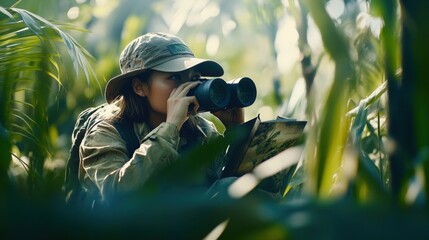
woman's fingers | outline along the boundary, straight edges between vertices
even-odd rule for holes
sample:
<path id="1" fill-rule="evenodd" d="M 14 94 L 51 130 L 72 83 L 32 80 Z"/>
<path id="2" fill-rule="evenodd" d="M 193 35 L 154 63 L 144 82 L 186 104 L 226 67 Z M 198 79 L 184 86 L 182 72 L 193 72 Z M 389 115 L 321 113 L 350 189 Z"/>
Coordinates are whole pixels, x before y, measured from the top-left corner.
<path id="1" fill-rule="evenodd" d="M 167 101 L 167 117 L 166 121 L 175 124 L 180 129 L 183 124 L 192 112 L 196 112 L 199 106 L 199 104 L 195 96 L 187 96 L 189 90 L 197 86 L 200 82 L 189 82 L 182 84 L 176 88 L 172 91 L 168 100 Z"/>
<path id="2" fill-rule="evenodd" d="M 189 90 L 195 87 L 201 83 L 198 81 L 194 81 L 196 82 L 187 82 L 180 85 L 171 92 L 170 97 L 172 96 L 175 97 L 185 96 L 188 94 Z"/>

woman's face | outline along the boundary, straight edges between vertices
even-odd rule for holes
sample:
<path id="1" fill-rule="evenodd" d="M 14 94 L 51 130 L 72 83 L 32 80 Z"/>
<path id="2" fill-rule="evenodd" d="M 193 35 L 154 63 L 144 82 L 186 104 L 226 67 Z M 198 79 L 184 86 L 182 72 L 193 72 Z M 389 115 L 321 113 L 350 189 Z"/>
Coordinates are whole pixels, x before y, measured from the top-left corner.
<path id="1" fill-rule="evenodd" d="M 193 69 L 189 69 L 184 71 L 171 73 L 166 72 L 154 71 L 150 74 L 149 80 L 144 86 L 144 95 L 147 99 L 152 112 L 157 114 L 166 115 L 167 113 L 167 101 L 172 91 L 180 85 L 186 82 L 193 81 L 198 81 L 201 76 L 199 72 L 197 72 Z"/>

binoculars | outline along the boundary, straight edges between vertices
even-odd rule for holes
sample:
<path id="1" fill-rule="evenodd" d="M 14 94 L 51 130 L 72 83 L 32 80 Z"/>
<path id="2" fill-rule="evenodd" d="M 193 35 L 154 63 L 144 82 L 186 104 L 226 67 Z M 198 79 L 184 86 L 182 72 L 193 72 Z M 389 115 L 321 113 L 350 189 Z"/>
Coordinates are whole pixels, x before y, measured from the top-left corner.
<path id="1" fill-rule="evenodd" d="M 257 93 L 256 87 L 253 81 L 247 77 L 242 77 L 226 82 L 222 78 L 208 79 L 201 79 L 202 83 L 189 91 L 188 96 L 195 96 L 199 103 L 198 113 L 199 112 L 211 111 L 210 112 L 235 108 L 240 108 L 249 106 L 255 102 Z"/>

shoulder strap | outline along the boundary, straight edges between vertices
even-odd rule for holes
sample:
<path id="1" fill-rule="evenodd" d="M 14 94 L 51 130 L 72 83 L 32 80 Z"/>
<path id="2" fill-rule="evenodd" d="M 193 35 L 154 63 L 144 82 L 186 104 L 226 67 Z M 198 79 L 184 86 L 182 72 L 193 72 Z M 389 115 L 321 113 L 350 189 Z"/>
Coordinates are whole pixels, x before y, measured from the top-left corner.
<path id="1" fill-rule="evenodd" d="M 79 182 L 78 176 L 79 168 L 79 148 L 87 130 L 91 123 L 95 122 L 97 112 L 105 106 L 104 104 L 99 106 L 95 107 L 88 108 L 82 111 L 79 115 L 75 124 L 74 129 L 72 135 L 72 145 L 70 149 L 69 156 L 67 160 L 66 167 L 65 177 L 63 189 L 66 195 L 66 201 L 70 203 L 75 203 L 79 197 L 81 190 L 81 186 Z"/>
<path id="2" fill-rule="evenodd" d="M 140 143 L 136 135 L 134 128 L 134 124 L 133 122 L 129 120 L 123 119 L 124 120 L 116 121 L 112 124 L 117 130 L 120 134 L 123 140 L 125 141 L 128 154 L 129 159 L 130 158 L 132 157 L 134 152 L 140 145 Z"/>

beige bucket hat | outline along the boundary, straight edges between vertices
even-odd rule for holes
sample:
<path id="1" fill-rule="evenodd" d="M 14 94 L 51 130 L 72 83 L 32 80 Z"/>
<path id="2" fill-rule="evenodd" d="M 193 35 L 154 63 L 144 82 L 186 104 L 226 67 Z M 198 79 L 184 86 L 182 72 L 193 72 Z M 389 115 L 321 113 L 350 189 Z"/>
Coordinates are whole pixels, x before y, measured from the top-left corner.
<path id="1" fill-rule="evenodd" d="M 224 70 L 219 64 L 212 60 L 196 58 L 189 48 L 179 37 L 164 33 L 148 33 L 135 39 L 127 45 L 120 55 L 119 62 L 121 74 L 110 79 L 107 84 L 105 90 L 105 96 L 107 103 L 113 101 L 117 96 L 122 95 L 122 88 L 127 81 L 149 69 L 166 72 L 180 72 L 191 68 L 196 67 L 202 76 L 217 77 L 224 75 Z"/>

